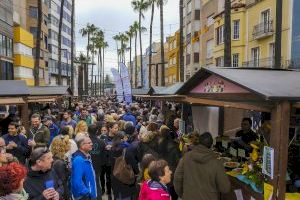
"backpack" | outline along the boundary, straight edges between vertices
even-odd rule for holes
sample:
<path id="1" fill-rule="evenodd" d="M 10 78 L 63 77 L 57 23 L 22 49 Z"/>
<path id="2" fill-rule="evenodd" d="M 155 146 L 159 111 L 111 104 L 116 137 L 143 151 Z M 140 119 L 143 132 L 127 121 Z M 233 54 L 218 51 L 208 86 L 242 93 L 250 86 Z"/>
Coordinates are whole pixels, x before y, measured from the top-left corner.
<path id="1" fill-rule="evenodd" d="M 124 148 L 121 156 L 116 158 L 113 170 L 113 174 L 116 178 L 117 179 L 121 182 L 128 185 L 134 184 L 135 180 L 135 176 L 134 172 L 132 168 L 129 164 L 126 163 L 125 156 L 126 152 L 126 148 Z"/>

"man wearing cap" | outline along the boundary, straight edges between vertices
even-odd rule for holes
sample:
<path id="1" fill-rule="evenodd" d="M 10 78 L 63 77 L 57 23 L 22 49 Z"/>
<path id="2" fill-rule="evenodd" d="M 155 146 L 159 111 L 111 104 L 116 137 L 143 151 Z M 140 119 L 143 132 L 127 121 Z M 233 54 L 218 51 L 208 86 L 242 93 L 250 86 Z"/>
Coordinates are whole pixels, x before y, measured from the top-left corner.
<path id="1" fill-rule="evenodd" d="M 53 159 L 52 154 L 47 147 L 40 147 L 33 150 L 29 162 L 29 171 L 27 176 L 24 182 L 24 187 L 25 191 L 29 194 L 29 199 L 35 199 L 57 200 L 62 199 L 64 190 L 63 191 L 63 186 L 62 182 L 52 168 Z"/>
<path id="2" fill-rule="evenodd" d="M 136 118 L 133 114 L 132 111 L 133 107 L 129 108 L 130 107 L 126 107 L 126 113 L 123 115 L 122 119 L 125 121 L 130 121 L 132 122 L 135 127 L 136 125 Z"/>
<path id="3" fill-rule="evenodd" d="M 50 132 L 48 128 L 44 125 L 41 122 L 41 118 L 39 114 L 33 114 L 31 117 L 31 128 L 28 134 L 28 145 L 34 148 L 35 147 L 43 147 L 48 145 L 49 144 L 50 136 Z"/>
<path id="4" fill-rule="evenodd" d="M 176 193 L 183 199 L 211 200 L 216 200 L 220 199 L 220 194 L 228 193 L 230 190 L 230 183 L 223 166 L 221 162 L 217 159 L 213 151 L 210 149 L 213 143 L 213 138 L 209 132 L 206 132 L 199 136 L 199 144 L 193 148 L 190 152 L 186 153 L 179 163 L 175 172 L 174 179 L 174 185 Z"/>
<path id="5" fill-rule="evenodd" d="M 47 115 L 43 118 L 43 122 L 45 126 L 49 129 L 50 133 L 50 139 L 48 143 L 48 145 L 50 145 L 54 137 L 56 137 L 59 133 L 60 130 L 58 126 L 54 123 L 53 122 L 52 117 L 48 115 Z"/>

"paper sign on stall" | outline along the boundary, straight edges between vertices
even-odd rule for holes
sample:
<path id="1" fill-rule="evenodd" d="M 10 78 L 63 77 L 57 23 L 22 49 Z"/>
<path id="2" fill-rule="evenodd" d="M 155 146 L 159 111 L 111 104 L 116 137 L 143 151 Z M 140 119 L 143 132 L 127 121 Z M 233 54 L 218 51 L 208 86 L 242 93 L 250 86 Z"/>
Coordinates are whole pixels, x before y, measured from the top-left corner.
<path id="1" fill-rule="evenodd" d="M 246 156 L 245 150 L 243 149 L 238 149 L 238 156 L 242 158 L 245 158 Z"/>
<path id="2" fill-rule="evenodd" d="M 236 194 L 237 200 L 244 200 L 243 197 L 242 190 L 240 189 L 236 190 L 234 190 L 235 194 Z"/>
<path id="3" fill-rule="evenodd" d="M 237 157 L 237 150 L 231 147 L 230 148 L 230 153 L 232 156 Z"/>
<path id="4" fill-rule="evenodd" d="M 263 165 L 262 172 L 268 176 L 272 179 L 273 179 L 274 167 L 274 149 L 270 147 L 264 146 L 263 161 Z"/>
<path id="5" fill-rule="evenodd" d="M 255 198 L 251 196 L 250 199 L 251 200 L 257 200 Z"/>
<path id="6" fill-rule="evenodd" d="M 228 148 L 228 141 L 224 140 L 222 140 L 222 147 L 226 149 Z"/>

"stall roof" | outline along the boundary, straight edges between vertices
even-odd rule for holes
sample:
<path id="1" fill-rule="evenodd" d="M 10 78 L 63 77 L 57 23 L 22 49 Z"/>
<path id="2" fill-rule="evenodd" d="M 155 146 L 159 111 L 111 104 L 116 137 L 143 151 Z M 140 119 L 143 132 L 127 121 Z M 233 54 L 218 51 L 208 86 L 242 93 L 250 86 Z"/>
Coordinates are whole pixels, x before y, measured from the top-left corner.
<path id="1" fill-rule="evenodd" d="M 25 81 L 21 80 L 0 80 L 0 96 L 3 97 L 20 96 L 25 96 L 29 95 L 29 91 Z"/>
<path id="2" fill-rule="evenodd" d="M 201 82 L 209 76 L 214 74 L 231 82 L 262 97 L 266 100 L 278 100 L 282 99 L 293 100 L 300 100 L 300 72 L 291 70 L 284 70 L 248 68 L 221 68 L 212 67 L 208 68 L 202 68 L 193 76 L 178 90 L 177 94 L 186 94 L 199 84 Z"/>
<path id="3" fill-rule="evenodd" d="M 183 82 L 180 82 L 176 83 L 170 86 L 166 87 L 155 87 L 154 90 L 154 95 L 175 95 L 179 89 L 183 86 L 184 83 Z"/>
<path id="4" fill-rule="evenodd" d="M 69 86 L 39 86 L 37 87 L 29 87 L 29 90 L 30 96 L 55 96 L 62 95 L 60 96 L 67 95 L 71 95 L 73 94 Z"/>
<path id="5" fill-rule="evenodd" d="M 144 95 L 148 94 L 149 90 L 149 88 L 145 89 L 132 89 L 132 95 Z"/>

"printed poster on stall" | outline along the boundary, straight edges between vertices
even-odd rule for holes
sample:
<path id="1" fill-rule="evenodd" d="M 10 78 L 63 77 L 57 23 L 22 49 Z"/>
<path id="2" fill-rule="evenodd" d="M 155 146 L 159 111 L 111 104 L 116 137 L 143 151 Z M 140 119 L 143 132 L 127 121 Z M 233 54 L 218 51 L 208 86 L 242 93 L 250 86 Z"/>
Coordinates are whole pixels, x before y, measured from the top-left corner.
<path id="1" fill-rule="evenodd" d="M 270 147 L 264 146 L 263 161 L 262 173 L 268 176 L 272 179 L 273 179 L 274 167 L 274 149 Z"/>

